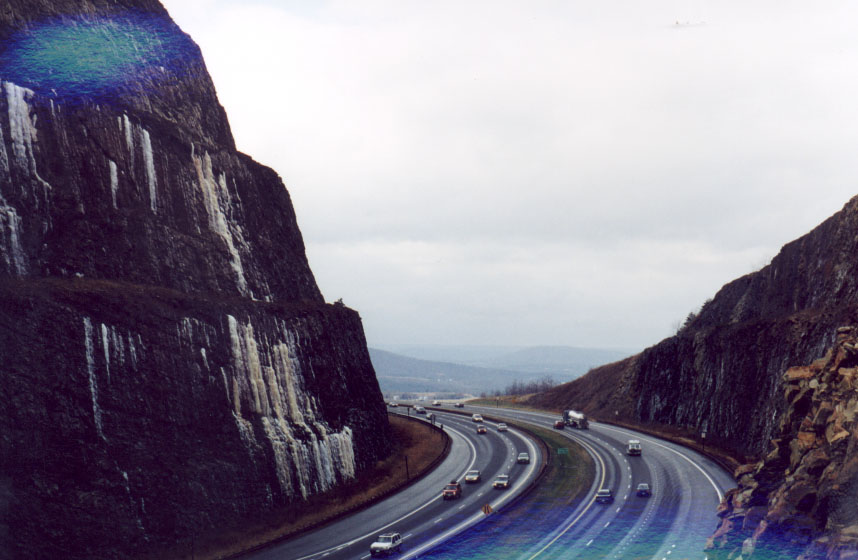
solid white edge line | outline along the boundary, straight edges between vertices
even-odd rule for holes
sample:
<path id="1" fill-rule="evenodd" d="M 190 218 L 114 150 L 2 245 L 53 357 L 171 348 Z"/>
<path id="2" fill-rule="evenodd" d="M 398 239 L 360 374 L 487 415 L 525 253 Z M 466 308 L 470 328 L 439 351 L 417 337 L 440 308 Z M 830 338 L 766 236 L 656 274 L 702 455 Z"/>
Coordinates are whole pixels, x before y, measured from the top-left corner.
<path id="1" fill-rule="evenodd" d="M 649 438 L 643 437 L 649 443 L 661 447 L 678 455 L 687 461 L 703 474 L 705 478 L 709 481 L 718 496 L 719 502 L 723 499 L 723 495 L 714 481 L 704 469 L 684 454 L 674 449 Z M 602 423 L 600 427 L 617 432 L 626 434 L 626 436 L 631 435 L 638 437 L 637 434 L 608 426 Z"/>

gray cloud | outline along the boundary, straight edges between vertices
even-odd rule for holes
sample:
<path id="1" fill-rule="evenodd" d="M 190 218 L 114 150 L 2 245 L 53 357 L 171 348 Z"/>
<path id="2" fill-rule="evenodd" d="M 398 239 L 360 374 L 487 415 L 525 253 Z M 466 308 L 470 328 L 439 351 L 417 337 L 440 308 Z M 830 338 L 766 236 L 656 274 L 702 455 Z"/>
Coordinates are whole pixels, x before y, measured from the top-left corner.
<path id="1" fill-rule="evenodd" d="M 316 278 L 329 299 L 343 298 L 362 313 L 370 343 L 564 344 L 611 347 L 642 347 L 670 334 L 670 328 L 726 282 L 766 263 L 783 244 L 806 232 L 842 206 L 855 192 L 858 79 L 858 42 L 849 26 L 858 11 L 845 1 L 807 8 L 802 3 L 618 2 L 337 2 L 317 3 L 210 0 L 166 0 L 165 5 L 202 48 L 241 149 L 280 172 L 291 192 Z"/>

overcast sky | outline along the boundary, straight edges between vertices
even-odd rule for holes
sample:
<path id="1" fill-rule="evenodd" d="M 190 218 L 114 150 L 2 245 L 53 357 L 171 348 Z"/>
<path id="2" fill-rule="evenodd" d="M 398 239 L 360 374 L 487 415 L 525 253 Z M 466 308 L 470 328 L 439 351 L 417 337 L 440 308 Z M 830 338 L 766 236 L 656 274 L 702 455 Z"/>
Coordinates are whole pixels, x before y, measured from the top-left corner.
<path id="1" fill-rule="evenodd" d="M 726 282 L 766 265 L 782 245 L 802 235 L 842 207 L 858 187 L 858 35 L 854 31 L 858 8 L 855 2 L 729 1 L 448 1 L 162 0 L 175 20 L 200 45 L 241 151 L 279 172 L 292 196 L 312 269 L 328 302 L 339 298 L 362 315 L 369 345 L 432 344 L 562 345 L 638 349 L 657 343 Z"/>

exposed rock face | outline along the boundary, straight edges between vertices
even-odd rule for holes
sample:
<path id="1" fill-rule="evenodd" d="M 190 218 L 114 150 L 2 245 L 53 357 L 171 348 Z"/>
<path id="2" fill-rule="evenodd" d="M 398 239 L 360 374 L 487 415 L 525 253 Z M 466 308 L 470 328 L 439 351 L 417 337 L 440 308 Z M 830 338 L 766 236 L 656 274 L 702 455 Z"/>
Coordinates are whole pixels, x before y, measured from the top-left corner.
<path id="1" fill-rule="evenodd" d="M 289 196 L 278 176 L 237 151 L 197 46 L 172 23 L 158 2 L 150 0 L 13 0 L 0 9 L 0 407 L 0 558 L 97 558 L 154 556 L 282 507 L 351 478 L 388 452 L 386 411 L 369 358 L 358 314 L 341 305 L 325 305 L 309 267 Z M 121 52 L 142 52 L 135 65 L 120 67 L 93 83 L 49 65 L 56 55 L 49 43 L 66 32 L 95 44 L 104 37 Z M 145 57 L 148 36 L 179 61 Z M 115 43 L 136 34 L 141 38 L 124 51 Z M 29 74 L 33 59 L 48 65 L 48 72 Z"/>
<path id="2" fill-rule="evenodd" d="M 763 461 L 739 467 L 735 475 L 740 486 L 727 493 L 719 509 L 722 523 L 707 545 L 709 558 L 807 558 L 858 559 L 858 417 L 858 331 L 850 327 L 839 328 L 837 344 L 824 357 L 808 366 L 791 368 L 784 373 L 786 409 L 779 419 L 778 430 Z"/>
<path id="3" fill-rule="evenodd" d="M 808 363 L 822 356 L 838 326 L 855 322 L 858 305 L 858 221 L 858 197 L 810 233 L 784 247 L 767 267 L 725 285 L 676 336 L 671 337 L 631 358 L 593 370 L 585 376 L 535 398 L 537 404 L 559 408 L 579 408 L 597 418 L 618 418 L 640 423 L 672 426 L 698 435 L 705 431 L 707 440 L 739 456 L 760 457 L 777 428 L 777 418 L 787 404 L 782 398 L 782 373 L 793 364 Z"/>

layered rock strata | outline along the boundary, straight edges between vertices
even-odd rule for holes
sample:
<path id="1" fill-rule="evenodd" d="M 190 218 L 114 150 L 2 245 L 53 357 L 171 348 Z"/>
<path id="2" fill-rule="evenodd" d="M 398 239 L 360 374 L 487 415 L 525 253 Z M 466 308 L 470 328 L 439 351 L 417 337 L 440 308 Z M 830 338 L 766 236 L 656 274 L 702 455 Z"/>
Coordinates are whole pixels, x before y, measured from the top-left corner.
<path id="1" fill-rule="evenodd" d="M 788 405 L 778 420 L 778 429 L 762 461 L 741 466 L 735 474 L 739 486 L 728 492 L 719 509 L 721 524 L 707 545 L 707 554 L 713 559 L 788 558 L 820 558 L 844 560 L 858 558 L 858 329 L 845 327 L 838 330 L 837 343 L 824 357 L 807 366 L 790 368 L 783 376 L 785 386 L 783 397 Z"/>
<path id="2" fill-rule="evenodd" d="M 349 480 L 389 452 L 386 411 L 369 358 L 359 316 L 347 307 L 325 303 L 310 270 L 289 195 L 277 174 L 236 151 L 226 118 L 196 45 L 178 29 L 158 2 L 151 0 L 13 0 L 0 10 L 0 452 L 0 558 L 91 558 L 160 557 L 195 548 L 208 534 L 234 528 L 282 507 L 300 507 L 303 498 Z M 113 74 L 71 73 L 55 65 L 65 40 L 83 41 L 92 51 L 89 70 L 120 61 Z"/>

